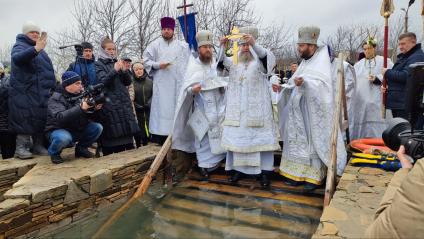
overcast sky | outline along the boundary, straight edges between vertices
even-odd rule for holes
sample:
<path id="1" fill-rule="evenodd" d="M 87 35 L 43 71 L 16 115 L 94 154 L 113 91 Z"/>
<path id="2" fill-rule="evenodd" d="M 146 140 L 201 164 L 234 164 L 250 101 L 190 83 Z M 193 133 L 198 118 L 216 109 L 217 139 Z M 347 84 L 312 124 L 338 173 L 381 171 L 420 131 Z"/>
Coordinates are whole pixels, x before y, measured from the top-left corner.
<path id="1" fill-rule="evenodd" d="M 314 24 L 321 28 L 322 39 L 334 32 L 338 25 L 353 24 L 375 23 L 383 25 L 384 21 L 379 12 L 382 0 L 253 0 L 256 10 L 263 18 L 265 24 L 283 21 L 294 29 L 302 25 Z M 73 21 L 71 13 L 74 0 L 0 0 L 0 47 L 14 43 L 16 35 L 21 32 L 22 24 L 28 20 L 31 20 L 39 24 L 42 28 L 48 32 L 57 32 L 67 28 Z M 421 7 L 421 1 L 419 0 L 410 8 L 410 30 L 416 32 L 420 37 L 422 32 Z M 407 6 L 409 0 L 394 0 L 396 10 L 395 15 L 404 14 L 399 9 Z M 196 0 L 187 1 L 196 4 Z M 182 0 L 171 0 L 179 3 Z"/>

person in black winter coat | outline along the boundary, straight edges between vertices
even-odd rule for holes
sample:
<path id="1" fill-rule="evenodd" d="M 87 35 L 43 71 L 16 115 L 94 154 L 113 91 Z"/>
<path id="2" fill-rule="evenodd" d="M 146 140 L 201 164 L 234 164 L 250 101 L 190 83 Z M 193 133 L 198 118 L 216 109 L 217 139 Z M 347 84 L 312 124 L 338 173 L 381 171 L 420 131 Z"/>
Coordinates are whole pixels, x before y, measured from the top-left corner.
<path id="1" fill-rule="evenodd" d="M 78 99 L 84 89 L 82 83 L 81 77 L 76 73 L 71 71 L 66 71 L 62 77 L 61 93 L 56 91 L 50 98 L 48 102 L 48 109 L 47 122 L 45 130 L 50 142 L 48 152 L 51 157 L 51 161 L 56 164 L 65 162 L 60 155 L 62 150 L 73 145 L 73 143 L 78 142 L 75 148 L 75 157 L 91 158 L 95 155 L 88 150 L 88 147 L 94 143 L 99 137 L 103 128 L 101 124 L 90 121 L 90 112 L 101 109 L 101 105 L 92 105 L 87 102 L 87 99 Z"/>
<path id="2" fill-rule="evenodd" d="M 98 119 L 104 128 L 100 141 L 102 149 L 103 155 L 120 152 L 134 148 L 133 135 L 137 134 L 140 130 L 138 126 L 133 112 L 132 103 L 126 86 L 130 85 L 132 81 L 128 68 L 123 64 L 122 60 L 116 61 L 116 54 L 115 43 L 107 38 L 101 42 L 101 47 L 96 65 L 96 72 L 98 83 L 103 83 L 105 86 L 105 94 L 109 99 L 98 113 Z"/>
<path id="3" fill-rule="evenodd" d="M 31 138 L 32 135 L 33 145 L 32 152 L 39 155 L 47 155 L 47 151 L 44 146 L 44 135 L 43 133 L 46 121 L 47 109 L 47 101 L 54 90 L 56 82 L 52 63 L 48 55 L 44 50 L 47 38 L 46 32 L 40 35 L 40 28 L 33 23 L 29 22 L 23 26 L 23 34 L 17 35 L 15 44 L 13 47 L 11 57 L 11 74 L 8 103 L 9 107 L 9 126 L 11 131 L 17 134 L 16 145 L 16 157 L 23 159 L 32 158 L 32 153 L 30 152 Z"/>
<path id="4" fill-rule="evenodd" d="M 407 120 L 407 112 L 405 112 L 406 85 L 411 73 L 410 69 L 410 65 L 417 62 L 424 62 L 424 54 L 421 48 L 421 44 L 417 44 L 416 34 L 412 33 L 404 33 L 399 36 L 399 41 L 398 45 L 401 52 L 397 57 L 397 60 L 392 69 L 383 68 L 382 73 L 387 80 L 388 88 L 386 107 L 387 109 L 391 109 L 393 117 L 401 117 Z M 423 120 L 421 115 L 421 118 L 417 120 L 416 128 L 422 129 Z"/>
<path id="5" fill-rule="evenodd" d="M 14 156 L 16 144 L 16 135 L 9 130 L 8 123 L 8 97 L 9 79 L 6 75 L 5 70 L 3 64 L 0 63 L 0 145 L 2 157 L 4 159 L 12 158 Z"/>
<path id="6" fill-rule="evenodd" d="M 144 71 L 144 67 L 142 63 L 137 62 L 132 65 L 133 79 L 134 90 L 135 94 L 134 101 L 134 106 L 136 113 L 138 124 L 141 130 L 139 134 L 135 136 L 136 146 L 139 147 L 142 145 L 147 145 L 149 141 L 149 125 L 150 109 L 153 90 L 153 83 L 146 72 Z"/>

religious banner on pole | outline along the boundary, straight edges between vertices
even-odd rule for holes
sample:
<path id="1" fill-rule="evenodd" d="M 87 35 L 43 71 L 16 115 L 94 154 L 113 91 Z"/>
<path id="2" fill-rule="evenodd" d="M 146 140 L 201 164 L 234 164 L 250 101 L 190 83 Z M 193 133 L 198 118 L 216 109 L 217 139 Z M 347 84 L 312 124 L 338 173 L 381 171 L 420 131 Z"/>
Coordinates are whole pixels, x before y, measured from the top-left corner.
<path id="1" fill-rule="evenodd" d="M 177 9 L 183 9 L 183 15 L 178 17 L 178 18 L 185 41 L 189 44 L 190 49 L 191 49 L 197 52 L 196 30 L 195 16 L 198 12 L 192 12 L 194 13 L 187 14 L 187 10 L 189 7 L 193 7 L 193 4 L 187 4 L 186 0 L 183 0 L 183 4 L 182 6 L 178 6 Z"/>
<path id="2" fill-rule="evenodd" d="M 180 24 L 181 28 L 181 29 L 184 34 L 185 41 L 189 44 L 190 49 L 197 51 L 197 47 L 198 47 L 196 39 L 196 28 L 195 17 L 195 13 L 190 13 L 185 16 L 183 15 L 178 17 L 178 20 Z"/>

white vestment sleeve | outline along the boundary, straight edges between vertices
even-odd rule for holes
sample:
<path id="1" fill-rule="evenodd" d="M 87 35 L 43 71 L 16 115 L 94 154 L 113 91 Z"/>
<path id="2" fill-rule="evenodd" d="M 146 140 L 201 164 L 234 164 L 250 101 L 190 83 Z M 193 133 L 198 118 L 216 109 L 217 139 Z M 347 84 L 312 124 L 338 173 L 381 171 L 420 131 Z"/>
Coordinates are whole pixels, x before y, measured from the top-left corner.
<path id="1" fill-rule="evenodd" d="M 267 56 L 267 52 L 265 48 L 264 48 L 260 45 L 258 44 L 256 44 L 252 46 L 253 49 L 259 58 L 261 58 L 261 59 Z"/>
<path id="2" fill-rule="evenodd" d="M 154 43 L 153 43 L 149 45 L 143 54 L 144 64 L 145 69 L 148 74 L 151 76 L 154 70 L 159 70 L 160 66 L 160 63 L 155 61 L 157 58 L 155 52 L 155 48 Z"/>

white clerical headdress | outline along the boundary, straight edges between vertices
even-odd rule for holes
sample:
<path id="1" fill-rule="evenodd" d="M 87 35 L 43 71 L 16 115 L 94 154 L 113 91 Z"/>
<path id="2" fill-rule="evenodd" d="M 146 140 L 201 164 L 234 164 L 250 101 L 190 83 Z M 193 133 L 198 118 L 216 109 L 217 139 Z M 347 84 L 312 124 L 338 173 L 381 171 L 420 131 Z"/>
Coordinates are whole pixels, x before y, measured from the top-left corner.
<path id="1" fill-rule="evenodd" d="M 213 35 L 211 31 L 207 30 L 200 30 L 196 35 L 196 39 L 199 47 L 206 45 L 213 45 Z"/>
<path id="2" fill-rule="evenodd" d="M 242 27 L 239 29 L 241 34 L 248 34 L 252 35 L 254 39 L 257 39 L 259 36 L 259 31 L 257 27 L 249 26 L 245 26 L 247 27 Z M 242 44 L 246 43 L 242 37 L 240 40 L 240 44 Z"/>
<path id="3" fill-rule="evenodd" d="M 298 33 L 298 44 L 310 44 L 317 45 L 317 41 L 319 37 L 320 33 L 320 28 L 313 26 L 305 26 L 307 27 L 303 27 L 299 28 Z"/>

